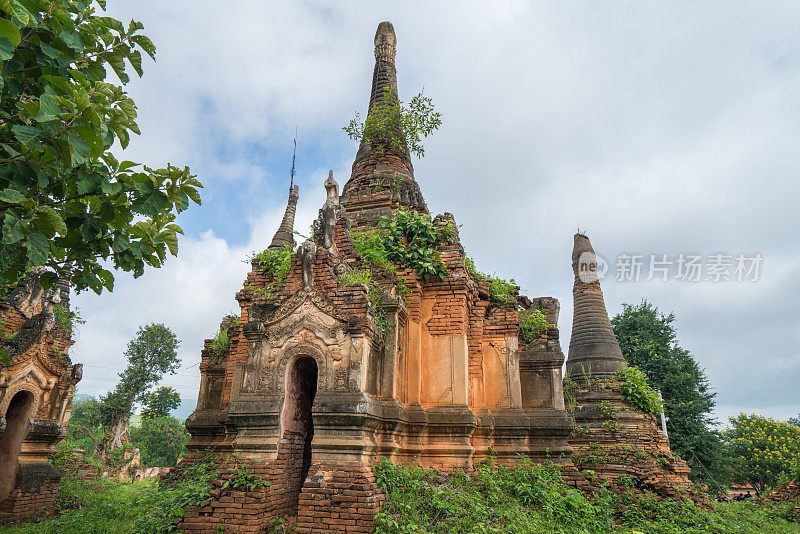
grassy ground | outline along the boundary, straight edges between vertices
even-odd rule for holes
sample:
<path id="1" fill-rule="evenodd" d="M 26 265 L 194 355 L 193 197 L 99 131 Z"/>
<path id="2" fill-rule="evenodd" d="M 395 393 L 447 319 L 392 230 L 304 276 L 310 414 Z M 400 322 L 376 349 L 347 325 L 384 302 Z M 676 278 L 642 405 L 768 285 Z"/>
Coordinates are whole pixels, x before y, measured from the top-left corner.
<path id="1" fill-rule="evenodd" d="M 717 503 L 710 509 L 702 509 L 690 503 L 663 502 L 603 491 L 591 501 L 579 492 L 566 486 L 556 468 L 523 462 L 511 469 L 483 464 L 472 477 L 459 473 L 443 475 L 433 471 L 383 461 L 375 467 L 378 482 L 388 494 L 387 502 L 378 517 L 377 533 L 483 533 L 590 534 L 601 533 L 684 534 L 707 533 L 800 534 L 800 518 L 792 516 L 790 505 L 760 504 L 752 500 L 735 503 Z M 199 502 L 208 496 L 209 480 L 216 474 L 207 464 L 195 467 L 189 479 L 160 490 L 155 480 L 130 483 L 120 483 L 100 480 L 89 484 L 69 476 L 62 479 L 57 505 L 62 512 L 59 516 L 34 524 L 0 528 L 0 534 L 112 533 L 129 534 L 174 532 L 173 525 L 187 503 Z"/>
<path id="2" fill-rule="evenodd" d="M 208 496 L 209 482 L 216 474 L 207 463 L 190 468 L 191 478 L 160 489 L 155 479 L 129 483 L 123 483 L 101 479 L 88 483 L 70 475 L 62 477 L 56 507 L 61 513 L 56 517 L 39 522 L 12 527 L 0 527 L 0 534 L 67 534 L 90 533 L 151 534 L 175 532 L 174 524 L 183 514 L 183 507 L 190 503 L 198 503 Z"/>
<path id="3" fill-rule="evenodd" d="M 691 503 L 666 502 L 603 491 L 590 501 L 579 492 L 566 486 L 556 468 L 524 462 L 513 468 L 484 465 L 471 477 L 458 473 L 445 475 L 411 466 L 401 466 L 385 461 L 376 467 L 378 482 L 387 492 L 389 497 L 378 518 L 377 533 L 458 533 L 463 532 L 486 533 L 627 533 L 662 534 L 709 533 L 800 534 L 800 527 L 799 518 L 793 518 L 790 505 L 760 504 L 750 501 L 731 503 L 717 503 L 710 509 L 702 509 Z"/>

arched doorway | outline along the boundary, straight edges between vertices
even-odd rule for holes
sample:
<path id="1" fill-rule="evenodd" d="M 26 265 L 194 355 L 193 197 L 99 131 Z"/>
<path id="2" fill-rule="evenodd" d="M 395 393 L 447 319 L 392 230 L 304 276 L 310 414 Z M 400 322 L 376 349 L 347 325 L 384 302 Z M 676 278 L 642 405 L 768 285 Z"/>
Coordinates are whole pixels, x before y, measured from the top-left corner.
<path id="1" fill-rule="evenodd" d="M 22 442 L 27 432 L 30 415 L 34 401 L 33 395 L 27 391 L 19 391 L 12 397 L 5 415 L 6 425 L 4 432 L 0 436 L 0 501 L 5 500 L 13 489 Z"/>
<path id="2" fill-rule="evenodd" d="M 315 360 L 308 356 L 299 356 L 287 369 L 284 404 L 281 419 L 282 432 L 279 456 L 285 462 L 286 490 L 293 510 L 288 510 L 292 514 L 296 514 L 299 495 L 311 464 L 312 441 L 314 432 L 312 412 L 312 407 L 317 389 L 318 368 Z"/>

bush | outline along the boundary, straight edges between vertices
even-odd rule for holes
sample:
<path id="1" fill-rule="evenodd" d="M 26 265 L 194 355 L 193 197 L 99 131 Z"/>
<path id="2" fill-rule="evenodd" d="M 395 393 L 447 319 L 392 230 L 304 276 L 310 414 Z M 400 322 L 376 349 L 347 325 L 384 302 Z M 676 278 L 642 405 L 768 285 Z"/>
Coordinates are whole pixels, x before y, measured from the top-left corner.
<path id="1" fill-rule="evenodd" d="M 60 516 L 35 524 L 16 527 L 0 527 L 0 534 L 81 534 L 85 533 L 154 534 L 177 532 L 174 525 L 183 515 L 185 506 L 199 503 L 208 497 L 211 487 L 210 480 L 217 476 L 210 457 L 201 462 L 185 469 L 183 478 L 164 484 L 154 479 L 130 483 L 124 483 L 100 479 L 88 483 L 71 474 L 62 477 L 56 504 Z"/>
<path id="2" fill-rule="evenodd" d="M 627 366 L 616 373 L 616 377 L 620 382 L 620 390 L 625 401 L 641 411 L 647 413 L 660 414 L 663 409 L 661 401 L 658 392 L 648 385 L 646 376 L 643 371 L 633 366 Z"/>
<path id="3" fill-rule="evenodd" d="M 465 257 L 465 263 L 466 269 L 473 279 L 477 281 L 488 281 L 490 284 L 488 293 L 491 301 L 504 305 L 513 303 L 515 299 L 514 296 L 517 289 L 516 283 L 514 279 L 507 280 L 480 272 L 476 268 L 473 260 L 469 257 Z"/>
<path id="4" fill-rule="evenodd" d="M 140 428 L 130 428 L 131 445 L 140 449 L 142 464 L 147 467 L 173 467 L 179 458 L 185 451 L 185 446 L 190 438 L 183 422 L 171 416 L 163 416 L 143 420 Z"/>
<path id="5" fill-rule="evenodd" d="M 530 308 L 532 309 L 520 311 L 519 316 L 520 340 L 522 344 L 528 344 L 537 336 L 542 332 L 554 327 L 554 325 L 550 324 L 541 310 L 537 308 Z"/>

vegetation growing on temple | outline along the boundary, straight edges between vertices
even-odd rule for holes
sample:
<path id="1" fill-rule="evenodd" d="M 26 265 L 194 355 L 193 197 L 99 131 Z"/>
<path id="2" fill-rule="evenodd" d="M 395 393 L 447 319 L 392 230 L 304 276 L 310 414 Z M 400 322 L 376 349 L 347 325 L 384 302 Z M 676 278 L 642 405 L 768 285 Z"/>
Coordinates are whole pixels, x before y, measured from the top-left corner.
<path id="1" fill-rule="evenodd" d="M 619 382 L 619 387 L 625 401 L 641 411 L 645 413 L 659 414 L 663 409 L 661 401 L 657 391 L 649 385 L 645 374 L 639 369 L 633 366 L 627 366 L 616 373 L 616 377 Z"/>
<path id="2" fill-rule="evenodd" d="M 531 309 L 519 311 L 519 317 L 520 333 L 519 335 L 521 344 L 525 344 L 529 343 L 541 333 L 555 327 L 556 326 L 548 322 L 544 313 L 539 308 L 529 308 Z"/>
<path id="3" fill-rule="evenodd" d="M 395 95 L 392 87 L 386 87 L 383 92 L 379 101 L 371 109 L 363 121 L 358 113 L 343 129 L 350 138 L 358 141 L 365 140 L 382 149 L 393 148 L 400 151 L 407 149 L 413 154 L 420 158 L 424 156 L 424 147 L 421 141 L 442 125 L 440 113 L 435 111 L 431 98 L 424 96 L 421 92 L 411 99 L 407 108 Z"/>

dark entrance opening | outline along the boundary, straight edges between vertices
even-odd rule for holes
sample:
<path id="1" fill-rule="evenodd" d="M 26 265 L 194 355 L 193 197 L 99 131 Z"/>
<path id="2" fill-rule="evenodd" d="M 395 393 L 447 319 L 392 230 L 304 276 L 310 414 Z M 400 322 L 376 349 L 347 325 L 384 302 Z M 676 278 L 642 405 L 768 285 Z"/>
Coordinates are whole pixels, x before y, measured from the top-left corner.
<path id="1" fill-rule="evenodd" d="M 314 432 L 312 412 L 312 407 L 317 389 L 318 368 L 315 360 L 307 356 L 301 356 L 292 364 L 287 373 L 286 392 L 282 417 L 283 434 L 281 438 L 282 455 L 286 462 L 285 469 L 287 489 L 293 509 L 291 513 L 296 514 L 301 488 L 308 474 L 311 463 L 312 441 Z"/>
<path id="2" fill-rule="evenodd" d="M 6 425 L 4 432 L 0 436 L 0 501 L 5 500 L 13 489 L 18 465 L 18 458 L 21 451 L 21 445 L 27 431 L 30 414 L 34 400 L 33 395 L 27 391 L 20 391 L 14 395 L 10 402 L 5 415 Z"/>

